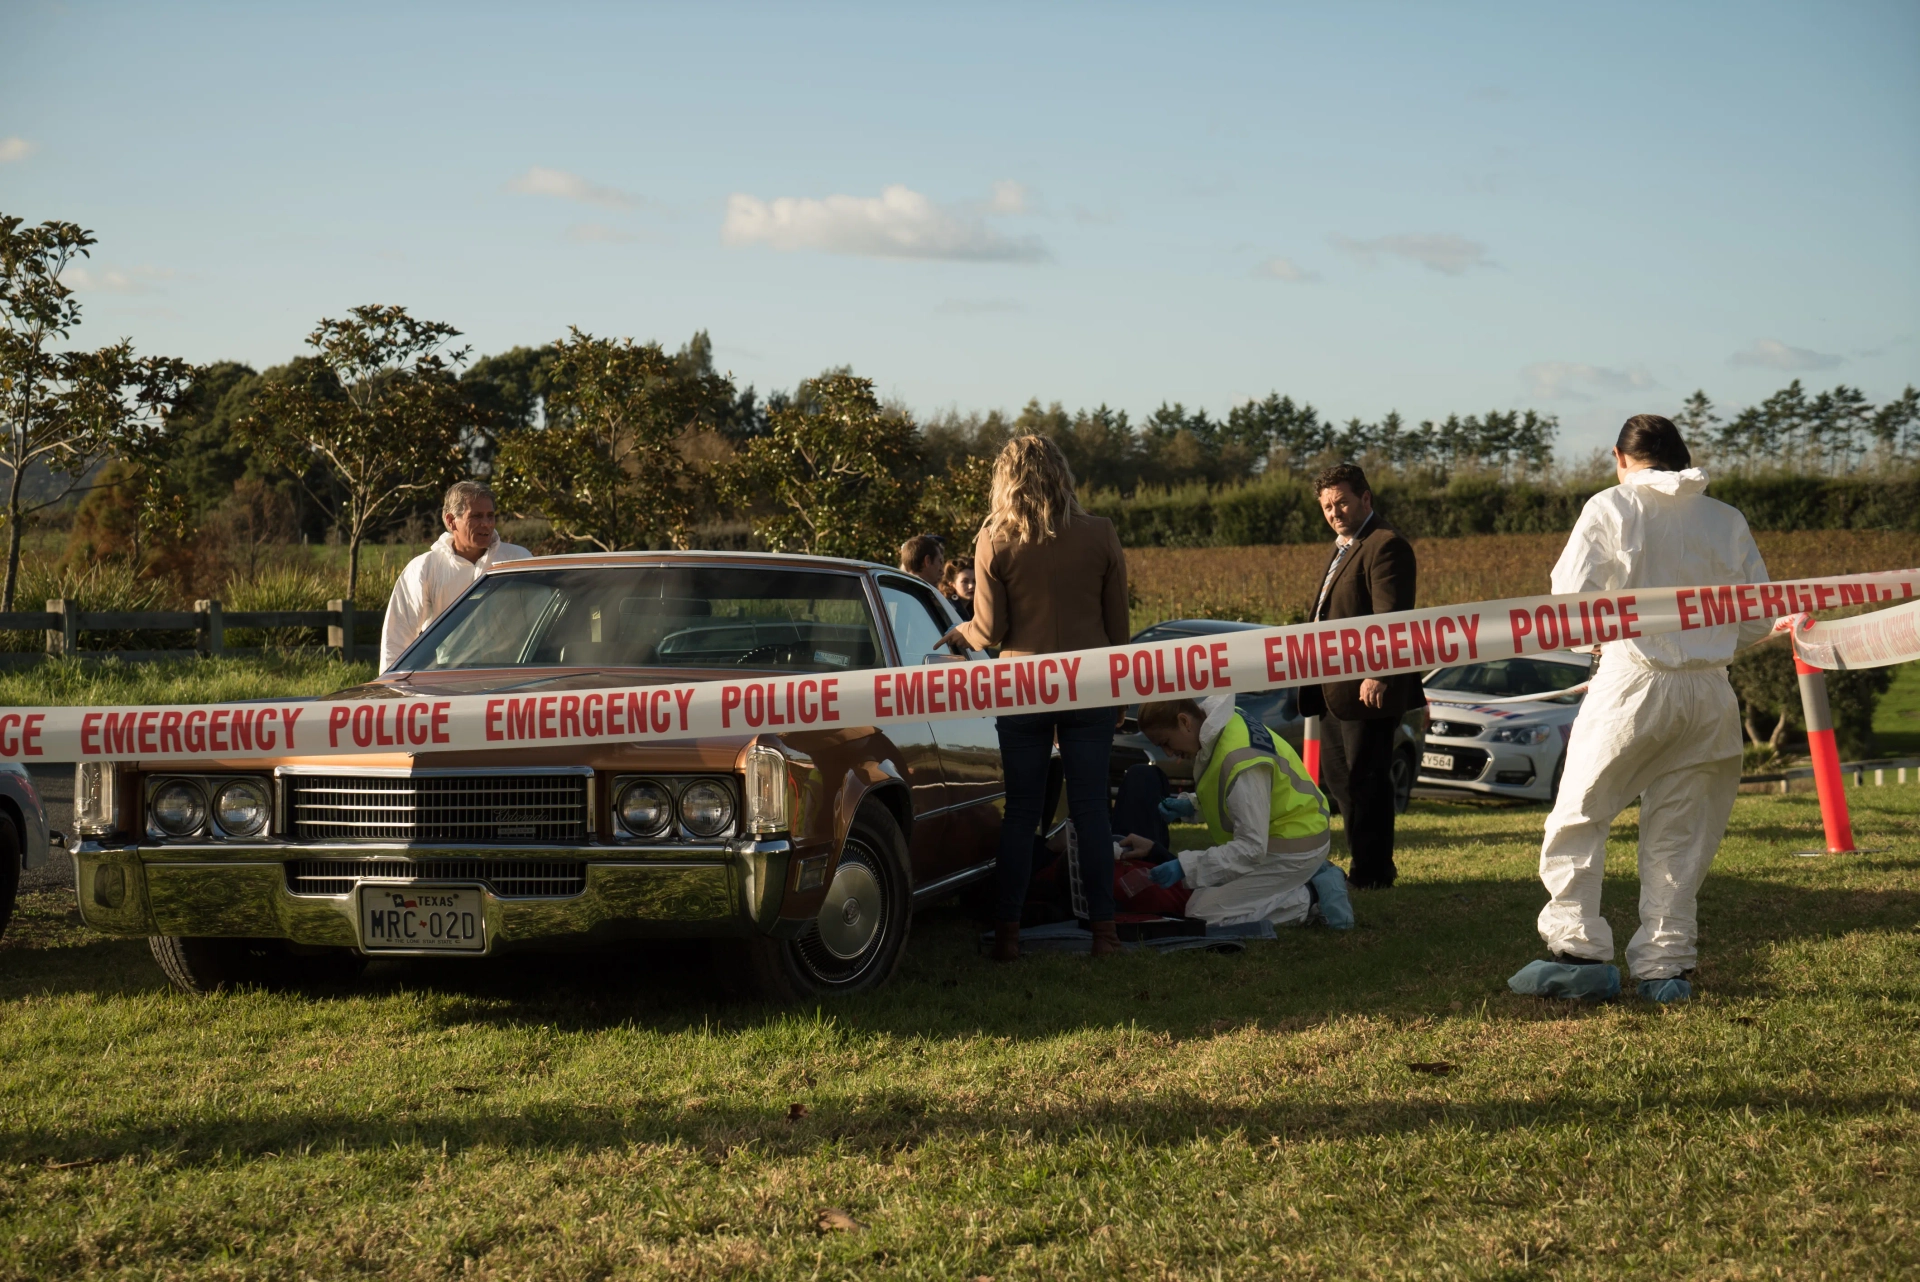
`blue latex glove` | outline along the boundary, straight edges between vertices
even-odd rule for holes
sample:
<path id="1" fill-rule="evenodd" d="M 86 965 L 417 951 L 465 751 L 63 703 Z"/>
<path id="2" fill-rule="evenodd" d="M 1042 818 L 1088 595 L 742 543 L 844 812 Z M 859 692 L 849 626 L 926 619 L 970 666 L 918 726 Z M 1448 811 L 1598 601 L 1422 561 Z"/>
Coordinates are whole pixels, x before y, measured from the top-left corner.
<path id="1" fill-rule="evenodd" d="M 1169 822 L 1191 821 L 1198 818 L 1198 810 L 1194 801 L 1186 795 L 1178 794 L 1161 799 L 1158 805 L 1158 812 L 1163 819 Z"/>
<path id="2" fill-rule="evenodd" d="M 1322 918 L 1330 928 L 1340 930 L 1351 929 L 1355 923 L 1347 886 L 1347 880 L 1343 870 L 1330 862 L 1324 862 L 1309 881 L 1318 900 Z"/>
<path id="3" fill-rule="evenodd" d="M 1610 1000 L 1618 996 L 1621 988 L 1619 970 L 1611 964 L 1573 964 L 1542 960 L 1529 963 L 1508 980 L 1510 989 L 1518 994 L 1597 1001 Z"/>
<path id="4" fill-rule="evenodd" d="M 1176 857 L 1151 868 L 1149 875 L 1157 885 L 1170 888 L 1183 880 L 1184 873 L 1181 861 Z"/>
<path id="5" fill-rule="evenodd" d="M 1691 1000 L 1692 995 L 1690 981 L 1681 977 L 1672 977 L 1664 979 L 1643 980 L 1638 983 L 1638 992 L 1643 999 L 1664 1005 Z"/>

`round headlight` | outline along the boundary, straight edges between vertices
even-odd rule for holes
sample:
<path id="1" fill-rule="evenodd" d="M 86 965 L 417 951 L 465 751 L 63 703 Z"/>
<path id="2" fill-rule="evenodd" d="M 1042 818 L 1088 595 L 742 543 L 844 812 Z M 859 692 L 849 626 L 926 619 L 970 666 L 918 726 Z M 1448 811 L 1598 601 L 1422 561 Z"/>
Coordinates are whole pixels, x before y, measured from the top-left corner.
<path id="1" fill-rule="evenodd" d="M 180 837 L 195 835 L 203 828 L 206 817 L 205 800 L 199 787 L 189 782 L 176 780 L 163 785 L 154 792 L 150 805 L 150 813 L 155 826 L 166 835 Z"/>
<path id="2" fill-rule="evenodd" d="M 641 781 L 628 785 L 619 796 L 617 814 L 621 824 L 630 834 L 643 837 L 656 837 L 662 835 L 670 825 L 672 816 L 671 797 L 665 788 L 656 783 Z"/>
<path id="3" fill-rule="evenodd" d="M 680 817 L 687 830 L 697 837 L 710 838 L 723 834 L 731 825 L 733 817 L 733 801 L 729 792 L 719 784 L 709 781 L 702 781 L 689 786 L 682 794 L 680 800 Z"/>
<path id="4" fill-rule="evenodd" d="M 270 813 L 270 803 L 266 787 L 258 780 L 242 779 L 230 782 L 221 787 L 215 796 L 214 813 L 220 827 L 226 833 L 233 836 L 253 836 L 265 831 Z"/>

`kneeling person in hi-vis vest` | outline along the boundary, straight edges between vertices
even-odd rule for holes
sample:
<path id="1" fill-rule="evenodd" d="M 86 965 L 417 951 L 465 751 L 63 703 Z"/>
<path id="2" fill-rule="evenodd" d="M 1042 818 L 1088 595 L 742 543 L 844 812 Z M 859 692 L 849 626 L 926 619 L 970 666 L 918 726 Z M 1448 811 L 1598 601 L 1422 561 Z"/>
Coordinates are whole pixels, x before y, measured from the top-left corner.
<path id="1" fill-rule="evenodd" d="M 1343 929 L 1354 924 L 1343 871 L 1328 862 L 1330 831 L 1327 802 L 1290 745 L 1275 739 L 1265 725 L 1245 719 L 1228 693 L 1206 698 L 1152 702 L 1142 705 L 1138 720 L 1140 730 L 1162 750 L 1193 759 L 1197 792 L 1168 798 L 1160 804 L 1168 819 L 1198 818 L 1206 825 L 1210 847 L 1182 852 L 1151 869 L 1154 880 L 1165 887 L 1185 882 L 1193 889 L 1185 913 L 1220 926 L 1262 921 L 1280 925 L 1307 922 L 1316 904 L 1328 925 Z M 1126 853 L 1137 856 L 1140 838 L 1128 837 Z"/>

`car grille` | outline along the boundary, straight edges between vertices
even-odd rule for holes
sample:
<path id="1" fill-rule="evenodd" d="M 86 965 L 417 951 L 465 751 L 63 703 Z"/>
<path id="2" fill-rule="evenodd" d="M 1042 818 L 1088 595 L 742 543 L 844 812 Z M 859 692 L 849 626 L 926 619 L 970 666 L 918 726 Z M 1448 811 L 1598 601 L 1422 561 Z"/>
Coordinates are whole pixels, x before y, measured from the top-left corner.
<path id="1" fill-rule="evenodd" d="M 395 776 L 342 774 L 287 776 L 290 834 L 297 840 L 346 840 L 579 843 L 588 837 L 588 775 L 437 775 Z"/>
<path id="2" fill-rule="evenodd" d="M 371 860 L 292 860 L 285 865 L 288 892 L 298 895 L 344 895 L 351 892 L 356 880 L 368 878 L 424 882 L 439 881 L 482 881 L 501 897 L 569 897 L 583 893 L 587 866 L 581 861 L 545 860 L 463 859 L 426 860 L 377 859 Z"/>
<path id="3" fill-rule="evenodd" d="M 1479 723 L 1439 720 L 1434 720 L 1429 724 L 1428 735 L 1450 738 L 1473 738 L 1481 734 L 1485 727 Z"/>
<path id="4" fill-rule="evenodd" d="M 1464 780 L 1477 779 L 1486 768 L 1490 755 L 1484 750 L 1468 748 L 1456 748 L 1448 746 L 1436 749 L 1450 754 L 1454 760 L 1454 770 L 1442 771 L 1423 766 L 1419 772 L 1424 777 L 1444 778 Z"/>

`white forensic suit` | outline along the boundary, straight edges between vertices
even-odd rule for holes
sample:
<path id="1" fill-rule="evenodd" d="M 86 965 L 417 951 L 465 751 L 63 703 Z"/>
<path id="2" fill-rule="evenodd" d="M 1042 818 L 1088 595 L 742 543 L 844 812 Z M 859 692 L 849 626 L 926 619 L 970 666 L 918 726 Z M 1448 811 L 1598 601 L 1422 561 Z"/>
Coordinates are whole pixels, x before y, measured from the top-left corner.
<path id="1" fill-rule="evenodd" d="M 459 599 L 472 584 L 493 565 L 530 557 L 528 549 L 501 541 L 496 535 L 490 548 L 474 563 L 454 551 L 452 532 L 444 532 L 427 551 L 409 562 L 394 585 L 384 620 L 380 651 L 380 672 L 390 671 L 405 651 L 442 611 Z"/>
<path id="2" fill-rule="evenodd" d="M 1725 830 L 1738 787 L 1743 745 L 1737 702 L 1726 671 L 1735 650 L 1764 638 L 1772 623 L 1764 621 L 1609 642 L 1571 731 L 1558 798 L 1546 823 L 1540 873 L 1551 898 L 1537 919 L 1540 935 L 1555 954 L 1608 963 L 1615 956 L 1611 929 L 1600 913 L 1605 845 L 1612 820 L 1639 798 L 1640 926 L 1627 947 L 1626 961 L 1638 981 L 1679 977 L 1696 965 L 1696 898 Z M 1766 582 L 1768 570 L 1740 512 L 1705 495 L 1706 474 L 1693 467 L 1683 471 L 1639 470 L 1589 500 L 1552 574 L 1553 593 Z"/>
<path id="3" fill-rule="evenodd" d="M 1306 922 L 1313 902 L 1307 884 L 1327 860 L 1330 838 L 1325 800 L 1297 763 L 1288 745 L 1273 740 L 1264 726 L 1250 727 L 1257 743 L 1272 750 L 1260 753 L 1289 776 L 1281 783 L 1316 806 L 1317 832 L 1293 840 L 1273 836 L 1274 765 L 1262 763 L 1242 768 L 1229 782 L 1221 805 L 1225 843 L 1179 853 L 1183 877 L 1192 892 L 1184 913 L 1214 925 L 1231 925 L 1266 920 L 1277 926 Z M 1198 734 L 1200 746 L 1193 766 L 1196 780 L 1208 775 L 1214 749 L 1235 712 L 1233 694 L 1219 694 L 1201 701 L 1205 717 Z"/>

